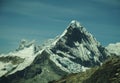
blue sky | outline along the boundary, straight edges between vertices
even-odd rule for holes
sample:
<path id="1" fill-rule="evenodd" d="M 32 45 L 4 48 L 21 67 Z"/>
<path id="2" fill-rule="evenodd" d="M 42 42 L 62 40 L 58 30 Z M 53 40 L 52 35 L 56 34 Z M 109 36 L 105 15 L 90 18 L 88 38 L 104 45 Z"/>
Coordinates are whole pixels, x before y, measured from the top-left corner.
<path id="1" fill-rule="evenodd" d="M 105 46 L 109 44 L 109 43 L 113 43 L 120 42 L 120 0 L 0 0 L 0 53 L 8 52 L 15 49 L 18 45 L 21 39 L 36 40 L 36 43 L 39 44 L 43 43 L 46 40 L 50 38 L 54 38 L 58 35 L 61 34 L 68 25 L 70 21 L 74 19 L 79 21 L 88 31 L 92 33 L 101 44 Z"/>

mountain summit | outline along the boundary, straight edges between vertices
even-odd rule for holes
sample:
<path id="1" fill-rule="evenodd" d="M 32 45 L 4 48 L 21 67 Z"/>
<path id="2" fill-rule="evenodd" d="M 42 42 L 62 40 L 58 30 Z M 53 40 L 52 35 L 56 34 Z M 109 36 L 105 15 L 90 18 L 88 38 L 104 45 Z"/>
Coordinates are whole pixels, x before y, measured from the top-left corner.
<path id="1" fill-rule="evenodd" d="M 88 32 L 85 28 L 80 25 L 80 23 L 74 20 L 74 21 L 71 22 L 68 27 L 59 38 L 55 40 L 56 41 L 52 43 L 54 43 L 54 48 L 53 46 L 50 50 L 55 54 L 59 56 L 59 58 L 57 58 L 58 62 L 61 64 L 64 62 L 58 59 L 60 58 L 64 59 L 67 58 L 69 62 L 70 61 L 71 61 L 77 64 L 79 64 L 85 67 L 89 67 L 97 65 L 100 65 L 103 60 L 108 56 L 105 56 L 109 54 L 107 54 L 107 50 L 103 48 L 97 40 L 96 42 L 96 40 L 92 35 L 92 34 Z M 65 64 L 69 67 L 71 65 L 64 63 Z"/>
<path id="2" fill-rule="evenodd" d="M 61 78 L 61 77 L 70 73 L 76 73 L 85 71 L 90 68 L 97 65 L 101 65 L 102 61 L 104 61 L 109 55 L 109 54 L 105 48 L 92 36 L 92 34 L 87 31 L 78 21 L 74 20 L 73 20 L 61 35 L 55 39 L 49 42 L 52 42 L 48 44 L 40 49 L 32 43 L 28 43 L 27 45 L 26 41 L 22 41 L 21 43 L 22 43 L 17 51 L 10 56 L 14 55 L 21 59 L 21 61 L 15 64 L 10 62 L 9 62 L 11 67 L 12 66 L 14 67 L 9 71 L 5 70 L 6 66 L 8 68 L 7 63 L 7 62 L 2 60 L 3 56 L 0 57 L 0 60 L 1 64 L 5 64 L 6 65 L 5 68 L 0 68 L 0 75 L 1 73 L 0 83 L 17 83 L 15 82 L 22 83 L 34 83 L 35 80 L 35 83 L 46 83 L 49 81 L 55 80 Z M 9 56 L 9 55 L 5 57 L 4 58 L 6 61 Z M 37 47 L 37 51 L 35 51 L 36 49 Z M 25 51 L 26 49 L 27 51 L 27 52 Z M 28 59 L 30 60 L 27 60 L 28 57 Z M 28 62 L 28 61 L 29 61 L 29 65 Z"/>

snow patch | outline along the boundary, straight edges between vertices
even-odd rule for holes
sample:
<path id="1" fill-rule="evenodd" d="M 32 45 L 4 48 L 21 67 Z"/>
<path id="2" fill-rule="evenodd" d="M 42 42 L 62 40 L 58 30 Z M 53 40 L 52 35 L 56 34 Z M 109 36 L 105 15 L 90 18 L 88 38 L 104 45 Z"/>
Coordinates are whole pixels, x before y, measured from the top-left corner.
<path id="1" fill-rule="evenodd" d="M 120 42 L 119 42 L 115 44 L 109 44 L 106 48 L 110 53 L 115 54 L 120 56 Z"/>

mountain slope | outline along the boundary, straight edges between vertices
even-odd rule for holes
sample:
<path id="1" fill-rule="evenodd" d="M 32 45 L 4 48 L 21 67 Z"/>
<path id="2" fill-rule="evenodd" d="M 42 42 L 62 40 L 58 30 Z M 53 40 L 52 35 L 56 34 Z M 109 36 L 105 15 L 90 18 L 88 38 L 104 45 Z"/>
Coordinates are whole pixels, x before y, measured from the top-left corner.
<path id="1" fill-rule="evenodd" d="M 115 56 L 117 57 L 112 57 L 108 59 L 108 60 L 104 62 L 102 66 L 98 67 L 95 67 L 91 69 L 86 71 L 87 72 L 82 72 L 74 74 L 71 74 L 65 77 L 64 77 L 61 79 L 57 81 L 52 81 L 48 83 L 120 83 L 120 65 L 119 67 L 120 63 L 120 56 Z"/>
<path id="2" fill-rule="evenodd" d="M 5 55 L 1 55 L 0 58 L 0 66 L 1 64 L 0 71 L 0 77 L 3 75 L 9 75 L 21 70 L 22 70 L 31 64 L 36 56 L 35 54 L 34 56 L 34 45 L 32 42 L 27 45 L 22 47 L 22 51 L 20 48 L 19 51 L 15 51 Z M 22 45 L 24 44 L 19 44 Z"/>
<path id="3" fill-rule="evenodd" d="M 100 44 L 84 27 L 82 27 L 80 23 L 74 20 L 69 24 L 69 25 L 62 35 L 51 41 L 50 42 L 52 43 L 47 44 L 41 48 L 38 48 L 40 47 L 34 45 L 33 42 L 26 42 L 24 39 L 21 43 L 18 49 L 17 48 L 17 52 L 13 53 L 10 55 L 6 56 L 6 58 L 11 57 L 19 57 L 20 62 L 17 63 L 17 66 L 13 67 L 11 70 L 1 74 L 0 83 L 42 83 L 46 83 L 49 81 L 60 79 L 61 77 L 70 73 L 76 73 L 85 71 L 88 69 L 97 65 L 100 66 L 101 64 L 109 55 L 108 51 L 103 47 Z M 11 61 L 5 62 L 3 63 L 1 58 L 1 64 L 5 64 L 5 65 Z M 1 68 L 0 72 L 4 70 L 5 70 L 4 65 L 3 68 Z M 12 65 L 13 66 L 14 66 L 13 62 Z M 13 60 L 13 59 L 14 58 L 10 59 Z M 19 58 L 15 59 L 18 60 L 18 59 Z"/>

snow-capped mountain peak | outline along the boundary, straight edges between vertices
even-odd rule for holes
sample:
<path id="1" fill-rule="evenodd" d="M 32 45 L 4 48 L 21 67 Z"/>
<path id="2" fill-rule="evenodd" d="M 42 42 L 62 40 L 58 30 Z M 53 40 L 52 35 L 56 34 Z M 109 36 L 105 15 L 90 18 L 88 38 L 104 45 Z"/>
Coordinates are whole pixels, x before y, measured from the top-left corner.
<path id="1" fill-rule="evenodd" d="M 79 42 L 84 42 L 82 41 L 89 43 L 91 42 L 95 44 L 99 44 L 100 43 L 96 41 L 96 39 L 92 36 L 93 35 L 89 33 L 78 21 L 74 20 L 72 21 L 71 21 L 69 25 L 60 36 L 56 39 L 55 40 L 53 43 L 53 45 L 57 45 L 55 44 L 59 41 L 64 41 L 65 42 L 66 40 L 66 44 L 68 41 L 68 43 L 73 42 L 73 43 L 78 41 Z"/>
<path id="2" fill-rule="evenodd" d="M 72 28 L 81 27 L 80 21 L 79 23 L 77 20 L 72 20 L 70 24 L 70 25 Z"/>
<path id="3" fill-rule="evenodd" d="M 101 46 L 99 42 L 95 39 L 91 33 L 90 33 L 83 27 L 81 25 L 78 21 L 74 20 L 73 20 L 61 35 L 54 41 L 53 42 L 53 46 L 49 48 L 48 54 L 49 52 L 51 56 L 50 56 L 52 61 L 58 66 L 65 71 L 70 72 L 79 72 L 76 70 L 82 71 L 88 67 L 98 65 L 100 65 L 103 59 L 104 60 L 106 58 L 105 53 L 107 56 L 107 54 L 106 50 L 100 50 L 105 48 Z M 76 68 L 73 67 L 76 66 Z"/>

